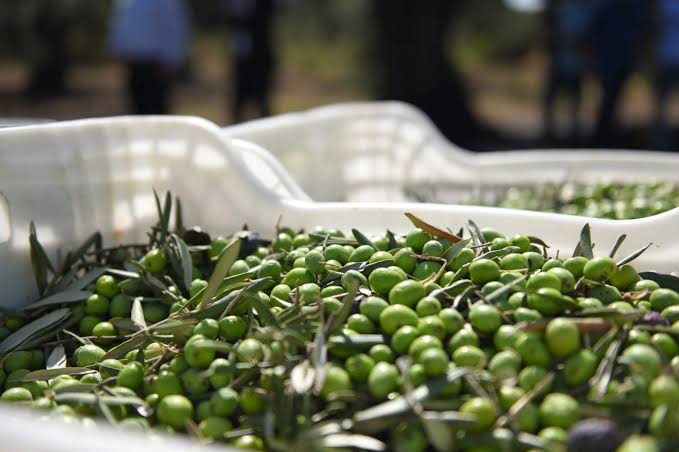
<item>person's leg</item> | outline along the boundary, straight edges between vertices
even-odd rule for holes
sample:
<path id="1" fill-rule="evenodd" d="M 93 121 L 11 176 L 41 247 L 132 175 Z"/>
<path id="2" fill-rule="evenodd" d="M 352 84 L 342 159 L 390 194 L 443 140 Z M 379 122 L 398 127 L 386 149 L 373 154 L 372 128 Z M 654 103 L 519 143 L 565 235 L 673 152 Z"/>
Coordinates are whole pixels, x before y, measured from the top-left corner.
<path id="1" fill-rule="evenodd" d="M 231 111 L 230 111 L 232 122 L 236 123 L 241 122 L 244 118 L 244 109 L 248 94 L 247 92 L 248 80 L 247 82 L 248 71 L 247 67 L 248 63 L 245 59 L 235 58 L 233 61 L 233 69 L 231 97 Z"/>
<path id="2" fill-rule="evenodd" d="M 127 71 L 128 75 L 127 86 L 128 93 L 129 111 L 134 114 L 142 114 L 144 107 L 144 68 L 142 63 L 134 61 L 127 61 Z"/>
<path id="3" fill-rule="evenodd" d="M 543 99 L 543 135 L 548 139 L 554 138 L 555 134 L 554 102 L 555 102 L 559 82 L 558 75 L 553 62 L 549 67 L 546 83 Z"/>
<path id="4" fill-rule="evenodd" d="M 569 126 L 567 134 L 567 138 L 572 145 L 578 142 L 580 138 L 580 108 L 582 88 L 582 79 L 580 75 L 573 74 L 569 79 L 567 86 L 567 97 L 569 105 Z"/>
<path id="5" fill-rule="evenodd" d="M 611 144 L 614 139 L 613 134 L 615 131 L 614 123 L 615 119 L 615 113 L 622 90 L 630 71 L 626 70 L 606 71 L 601 75 L 602 95 L 602 101 L 598 112 L 594 135 L 596 144 L 607 145 Z"/>
<path id="6" fill-rule="evenodd" d="M 169 113 L 169 101 L 170 81 L 161 64 L 157 62 L 147 61 L 136 61 L 128 63 L 129 73 L 129 89 L 133 113 L 146 115 L 161 114 L 165 114 Z"/>
<path id="7" fill-rule="evenodd" d="M 658 76 L 656 84 L 655 101 L 656 99 L 653 139 L 654 146 L 659 149 L 668 149 L 671 144 L 671 133 L 666 119 L 667 111 L 667 107 L 673 83 L 673 75 L 674 71 L 668 67 L 662 67 Z"/>
<path id="8" fill-rule="evenodd" d="M 151 114 L 170 114 L 170 100 L 172 81 L 172 75 L 160 62 L 154 62 L 152 71 L 153 79 L 151 83 Z"/>
<path id="9" fill-rule="evenodd" d="M 266 61 L 258 66 L 257 83 L 253 89 L 253 93 L 256 100 L 258 110 L 258 114 L 260 117 L 271 116 L 271 99 L 273 80 L 273 66 L 270 61 Z"/>

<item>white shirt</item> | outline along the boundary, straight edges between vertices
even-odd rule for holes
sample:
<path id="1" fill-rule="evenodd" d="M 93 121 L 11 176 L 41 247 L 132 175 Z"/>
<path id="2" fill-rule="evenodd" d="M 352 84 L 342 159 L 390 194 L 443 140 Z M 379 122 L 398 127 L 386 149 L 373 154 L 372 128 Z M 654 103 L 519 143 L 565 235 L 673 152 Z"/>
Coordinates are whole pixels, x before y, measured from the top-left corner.
<path id="1" fill-rule="evenodd" d="M 157 61 L 166 64 L 177 65 L 181 64 L 186 60 L 189 50 L 189 31 L 188 16 L 183 0 L 117 0 L 109 39 L 109 50 L 112 55 L 127 59 L 135 59 Z"/>

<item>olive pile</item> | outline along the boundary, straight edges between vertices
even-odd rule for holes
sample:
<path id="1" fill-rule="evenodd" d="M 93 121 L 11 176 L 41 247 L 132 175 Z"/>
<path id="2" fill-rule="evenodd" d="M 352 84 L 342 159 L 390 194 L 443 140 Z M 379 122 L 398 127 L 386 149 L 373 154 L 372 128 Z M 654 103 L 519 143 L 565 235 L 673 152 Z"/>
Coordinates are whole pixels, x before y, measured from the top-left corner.
<path id="1" fill-rule="evenodd" d="M 673 209 L 679 205 L 679 187 L 668 182 L 606 183 L 587 184 L 570 182 L 563 184 L 545 184 L 530 188 L 512 188 L 492 201 L 490 205 L 509 208 L 561 213 L 600 218 L 610 218 L 618 220 L 647 217 Z"/>
<path id="2" fill-rule="evenodd" d="M 161 212 L 161 221 L 150 231 L 150 243 L 108 249 L 83 247 L 45 284 L 45 258 L 37 239 L 31 243 L 42 299 L 2 319 L 0 401 L 43 409 L 44 416 L 93 427 L 100 419 L 123 428 L 167 432 L 186 432 L 205 441 L 222 442 L 247 449 L 292 450 L 349 449 L 415 451 L 434 450 L 487 451 L 523 450 L 636 451 L 676 450 L 679 429 L 679 297 L 676 277 L 638 272 L 630 263 L 640 252 L 616 262 L 610 254 L 593 257 L 591 243 L 582 238 L 573 257 L 548 257 L 548 246 L 538 239 L 522 235 L 506 236 L 494 229 L 467 224 L 467 239 L 414 220 L 417 226 L 404 236 L 387 233 L 370 239 L 355 229 L 350 237 L 336 230 L 318 228 L 308 233 L 282 228 L 270 243 L 247 231 L 215 239 L 197 228 L 167 232 L 169 211 Z"/>
<path id="3" fill-rule="evenodd" d="M 666 182 L 648 182 L 644 183 L 598 183 L 589 185 L 580 183 L 547 184 L 532 188 L 512 188 L 491 204 L 501 207 L 524 209 L 612 219 L 627 219 L 647 217 L 673 209 L 679 205 L 679 186 Z"/>

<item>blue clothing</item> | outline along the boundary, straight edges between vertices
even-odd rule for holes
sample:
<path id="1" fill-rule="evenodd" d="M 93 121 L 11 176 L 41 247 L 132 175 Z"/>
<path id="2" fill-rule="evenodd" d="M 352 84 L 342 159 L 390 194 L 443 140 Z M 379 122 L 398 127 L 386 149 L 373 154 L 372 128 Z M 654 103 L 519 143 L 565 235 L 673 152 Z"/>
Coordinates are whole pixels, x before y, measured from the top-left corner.
<path id="1" fill-rule="evenodd" d="M 180 65 L 186 61 L 189 50 L 189 32 L 188 15 L 183 0 L 117 0 L 109 42 L 109 50 L 112 55 L 129 60 L 151 61 L 169 65 Z"/>
<path id="2" fill-rule="evenodd" d="M 559 74 L 569 77 L 579 77 L 583 71 L 584 59 L 580 45 L 589 28 L 593 12 L 592 2 L 587 0 L 565 0 L 557 3 L 554 12 L 553 27 L 555 43 L 554 54 L 554 70 Z"/>
<path id="3" fill-rule="evenodd" d="M 660 32 L 658 42 L 658 51 L 659 63 L 663 66 L 679 66 L 679 0 L 660 0 L 659 4 L 660 16 Z"/>

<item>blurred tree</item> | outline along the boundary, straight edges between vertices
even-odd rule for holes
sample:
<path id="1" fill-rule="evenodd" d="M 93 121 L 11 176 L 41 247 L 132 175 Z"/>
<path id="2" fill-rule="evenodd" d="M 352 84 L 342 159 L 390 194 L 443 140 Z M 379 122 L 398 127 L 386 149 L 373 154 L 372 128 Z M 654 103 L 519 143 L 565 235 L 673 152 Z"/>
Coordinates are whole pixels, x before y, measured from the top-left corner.
<path id="1" fill-rule="evenodd" d="M 374 0 L 373 7 L 377 35 L 378 51 L 376 55 L 379 62 L 378 95 L 382 98 L 399 100 L 411 103 L 424 111 L 447 137 L 456 143 L 463 146 L 478 142 L 478 138 L 484 132 L 471 111 L 465 88 L 460 77 L 447 58 L 447 38 L 454 23 L 450 20 L 470 1 L 428 0 L 422 3 L 408 0 Z"/>

